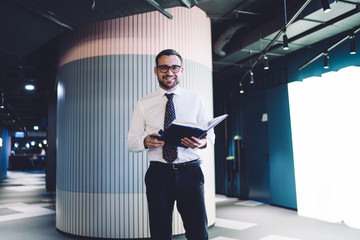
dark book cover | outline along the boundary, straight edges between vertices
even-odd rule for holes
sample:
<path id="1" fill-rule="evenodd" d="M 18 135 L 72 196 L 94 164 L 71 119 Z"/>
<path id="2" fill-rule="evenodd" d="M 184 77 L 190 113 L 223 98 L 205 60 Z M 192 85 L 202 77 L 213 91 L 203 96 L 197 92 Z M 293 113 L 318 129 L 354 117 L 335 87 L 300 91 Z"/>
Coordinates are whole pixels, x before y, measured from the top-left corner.
<path id="1" fill-rule="evenodd" d="M 177 122 L 175 121 L 169 125 L 169 127 L 164 131 L 160 130 L 159 132 L 160 136 L 151 136 L 155 138 L 156 138 L 161 141 L 163 141 L 167 144 L 175 146 L 185 147 L 185 146 L 181 144 L 181 139 L 187 137 L 187 138 L 191 138 L 192 136 L 200 139 L 204 137 L 209 130 L 214 127 L 222 121 L 229 115 L 225 114 L 215 118 L 208 123 L 207 129 L 201 129 L 200 127 L 196 126 L 193 124 Z"/>

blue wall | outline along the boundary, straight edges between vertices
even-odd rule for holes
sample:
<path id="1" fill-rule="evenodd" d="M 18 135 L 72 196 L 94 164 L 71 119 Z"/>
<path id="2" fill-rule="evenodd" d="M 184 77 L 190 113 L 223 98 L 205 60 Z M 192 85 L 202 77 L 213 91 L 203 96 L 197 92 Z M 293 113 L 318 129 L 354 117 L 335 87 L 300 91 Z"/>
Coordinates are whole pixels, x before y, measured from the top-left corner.
<path id="1" fill-rule="evenodd" d="M 269 160 L 271 204 L 297 209 L 293 158 L 287 82 L 300 81 L 305 78 L 313 76 L 318 76 L 329 71 L 337 71 L 342 68 L 353 65 L 360 66 L 360 51 L 355 55 L 349 55 L 349 41 L 346 41 L 329 52 L 330 61 L 330 69 L 323 69 L 323 56 L 302 70 L 298 70 L 298 67 L 314 56 L 320 53 L 345 36 L 347 34 L 340 34 L 336 36 L 270 62 L 270 70 L 263 71 L 260 66 L 254 71 L 255 77 L 255 86 L 251 86 L 247 94 L 241 95 L 238 86 L 239 76 L 243 75 L 237 70 L 230 70 L 214 76 L 214 98 L 215 116 L 225 112 L 231 114 L 225 125 L 220 126 L 215 129 L 217 136 L 217 141 L 215 150 L 216 181 L 216 190 L 217 194 L 238 195 L 232 192 L 227 181 L 227 172 L 225 159 L 227 155 L 234 155 L 233 138 L 235 135 L 239 135 L 244 139 L 246 139 L 244 128 L 247 128 L 244 124 L 244 105 L 249 95 L 253 92 L 265 91 L 267 96 L 267 108 L 269 117 L 268 128 L 268 132 L 263 134 L 268 134 L 269 154 Z M 360 47 L 360 34 L 356 39 L 356 46 Z M 236 184 L 240 185 L 238 177 Z M 246 151 L 246 144 L 244 144 L 244 151 Z"/>
<path id="2" fill-rule="evenodd" d="M 242 137 L 243 144 L 242 153 L 246 152 L 242 156 L 242 160 L 246 162 L 246 179 L 265 179 L 264 186 L 269 185 L 270 199 L 268 203 L 295 209 L 297 208 L 296 201 L 295 181 L 291 137 L 289 106 L 287 91 L 287 85 L 282 85 L 265 90 L 263 90 L 252 93 L 241 95 L 236 88 L 228 87 L 235 85 L 228 79 L 236 79 L 225 74 L 214 81 L 214 91 L 215 115 L 225 112 L 231 114 L 224 124 L 215 128 L 216 138 L 215 154 L 216 180 L 216 193 L 240 197 L 241 176 L 236 175 L 235 186 L 232 190 L 228 180 L 227 163 L 224 158 L 229 155 L 235 155 L 234 144 L 234 137 L 237 135 Z M 265 104 L 269 118 L 267 125 L 267 131 L 259 134 L 266 136 L 268 144 L 269 164 L 269 178 L 264 178 L 263 167 L 257 172 L 253 170 L 257 167 L 252 159 L 245 159 L 251 156 L 256 156 L 256 154 L 249 153 L 249 151 L 258 151 L 256 146 L 249 146 L 249 139 L 254 137 L 246 135 L 251 131 L 246 131 L 248 123 L 255 121 L 259 121 L 259 119 L 251 119 L 246 113 L 246 107 L 247 103 L 253 106 L 259 106 L 259 104 Z M 253 96 L 258 92 L 263 92 L 266 98 L 261 100 Z M 277 74 L 277 81 L 284 81 L 286 74 Z M 244 192 L 250 190 L 250 194 L 252 189 L 243 189 Z M 268 195 L 259 193 L 257 196 Z M 262 176 L 253 176 L 253 174 L 259 174 Z M 263 200 L 261 199 L 252 199 L 255 200 Z"/>
<path id="3" fill-rule="evenodd" d="M 0 127 L 0 137 L 2 138 L 3 144 L 1 148 L 0 146 L 0 180 L 6 178 L 7 176 L 7 170 L 8 152 L 8 130 L 4 129 L 5 128 Z"/>
<path id="4" fill-rule="evenodd" d="M 268 90 L 268 95 L 269 133 L 269 147 L 270 177 L 271 199 L 271 203 L 277 205 L 297 209 L 296 199 L 295 182 L 294 167 L 292 145 L 290 118 L 287 85 L 282 85 Z"/>

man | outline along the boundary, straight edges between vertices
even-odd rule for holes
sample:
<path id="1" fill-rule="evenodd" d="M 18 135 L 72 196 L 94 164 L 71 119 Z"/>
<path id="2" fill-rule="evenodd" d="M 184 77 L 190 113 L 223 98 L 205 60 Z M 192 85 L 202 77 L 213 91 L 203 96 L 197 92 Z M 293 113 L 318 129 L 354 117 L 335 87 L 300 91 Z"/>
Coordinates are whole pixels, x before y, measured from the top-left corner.
<path id="1" fill-rule="evenodd" d="M 151 239 L 156 240 L 172 240 L 172 218 L 174 203 L 176 201 L 177 208 L 182 218 L 188 240 L 203 240 L 208 239 L 207 226 L 207 219 L 204 200 L 204 177 L 200 165 L 198 150 L 214 143 L 215 136 L 212 129 L 202 140 L 194 137 L 184 138 L 180 141 L 185 147 L 170 146 L 154 137 L 160 129 L 165 129 L 174 118 L 179 121 L 195 123 L 205 128 L 209 120 L 202 100 L 197 93 L 178 87 L 185 68 L 182 67 L 182 57 L 175 50 L 167 49 L 159 53 L 156 58 L 156 65 L 154 72 L 157 77 L 160 88 L 156 91 L 138 101 L 135 107 L 127 140 L 129 151 L 142 151 L 148 148 L 148 157 L 150 164 L 145 177 L 146 190 L 149 212 Z"/>

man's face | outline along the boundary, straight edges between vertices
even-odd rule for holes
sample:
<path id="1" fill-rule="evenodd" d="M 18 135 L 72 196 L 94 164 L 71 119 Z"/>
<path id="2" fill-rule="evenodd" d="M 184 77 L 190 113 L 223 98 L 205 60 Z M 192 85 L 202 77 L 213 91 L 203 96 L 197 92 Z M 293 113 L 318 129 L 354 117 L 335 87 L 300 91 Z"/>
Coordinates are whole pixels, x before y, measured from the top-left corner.
<path id="1" fill-rule="evenodd" d="M 163 55 L 158 60 L 158 65 L 154 70 L 156 76 L 157 74 L 158 81 L 161 88 L 168 91 L 173 91 L 179 83 L 184 69 L 181 66 L 181 62 L 179 58 L 175 55 L 169 55 L 171 56 Z M 176 67 L 179 66 L 180 68 Z M 178 71 L 177 73 L 175 72 Z"/>

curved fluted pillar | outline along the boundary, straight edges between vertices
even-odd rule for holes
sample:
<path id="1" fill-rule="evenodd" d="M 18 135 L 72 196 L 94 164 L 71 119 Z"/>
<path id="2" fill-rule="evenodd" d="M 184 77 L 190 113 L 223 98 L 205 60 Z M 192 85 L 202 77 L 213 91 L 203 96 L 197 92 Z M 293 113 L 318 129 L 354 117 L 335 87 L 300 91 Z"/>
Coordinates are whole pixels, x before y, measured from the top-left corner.
<path id="1" fill-rule="evenodd" d="M 137 100 L 158 88 L 157 81 L 153 73 L 156 54 L 167 47 L 178 50 L 184 58 L 185 71 L 181 85 L 200 93 L 206 102 L 209 114 L 213 114 L 212 91 L 212 74 L 210 21 L 202 10 L 197 8 L 187 9 L 181 7 L 167 10 L 174 16 L 174 20 L 169 20 L 159 13 L 154 12 L 87 25 L 74 31 L 63 37 L 59 63 L 58 80 L 57 136 L 57 200 L 56 225 L 58 229 L 69 234 L 102 238 L 146 238 L 150 236 L 144 178 L 148 164 L 146 152 L 138 153 L 129 152 L 126 147 L 126 138 L 134 106 Z M 202 152 L 204 174 L 206 178 L 205 189 L 209 226 L 215 223 L 214 155 L 212 147 Z M 174 213 L 174 234 L 180 234 L 184 232 L 179 214 Z"/>

